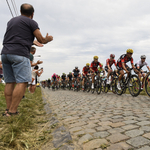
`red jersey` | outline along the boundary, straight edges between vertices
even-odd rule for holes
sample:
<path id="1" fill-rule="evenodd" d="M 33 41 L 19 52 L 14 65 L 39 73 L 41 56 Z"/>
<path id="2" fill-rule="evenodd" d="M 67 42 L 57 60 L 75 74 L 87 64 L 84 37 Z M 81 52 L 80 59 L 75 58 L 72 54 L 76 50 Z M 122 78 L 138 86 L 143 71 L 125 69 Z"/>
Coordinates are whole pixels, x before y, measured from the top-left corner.
<path id="1" fill-rule="evenodd" d="M 109 59 L 107 59 L 106 62 L 106 66 L 110 65 L 109 66 L 111 67 L 114 63 L 115 67 L 117 64 L 114 58 L 112 61 Z"/>
<path id="2" fill-rule="evenodd" d="M 122 63 L 126 63 L 125 64 L 130 61 L 131 61 L 131 64 L 133 64 L 133 58 L 131 57 L 132 58 L 127 58 L 127 56 L 128 55 L 125 54 L 121 55 L 117 62 L 117 66 L 122 67 Z"/>
<path id="3" fill-rule="evenodd" d="M 88 69 L 86 66 L 82 68 L 84 69 L 82 70 L 84 73 L 84 74 L 88 75 L 87 74 L 90 70 L 89 66 Z"/>
<path id="4" fill-rule="evenodd" d="M 98 67 L 99 65 L 101 69 L 102 67 L 102 66 L 100 62 L 95 63 L 94 61 L 93 61 L 90 66 L 91 69 L 92 67 L 92 70 L 96 71 L 94 72 L 98 71 Z"/>

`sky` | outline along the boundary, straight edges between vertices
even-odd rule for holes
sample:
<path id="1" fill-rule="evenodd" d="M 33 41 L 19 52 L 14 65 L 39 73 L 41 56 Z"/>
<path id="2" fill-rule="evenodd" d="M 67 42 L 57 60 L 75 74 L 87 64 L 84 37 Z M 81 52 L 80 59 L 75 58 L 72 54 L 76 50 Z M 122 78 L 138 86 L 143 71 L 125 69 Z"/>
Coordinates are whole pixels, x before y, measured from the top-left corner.
<path id="1" fill-rule="evenodd" d="M 47 33 L 53 36 L 53 41 L 45 45 L 41 48 L 37 47 L 36 55 L 41 55 L 41 57 L 35 57 L 35 61 L 42 60 L 44 63 L 39 66 L 44 68 L 44 71 L 39 80 L 44 80 L 50 78 L 54 72 L 60 75 L 63 73 L 68 73 L 78 66 L 81 72 L 86 63 L 91 63 L 95 55 L 99 56 L 99 61 L 105 65 L 107 59 L 111 53 L 115 54 L 116 61 L 121 55 L 125 53 L 128 48 L 132 48 L 134 52 L 133 56 L 134 62 L 137 62 L 143 54 L 147 56 L 146 60 L 150 65 L 150 52 L 149 54 L 150 46 L 150 10 L 149 8 L 150 4 L 150 0 L 125 0 L 127 1 L 119 0 L 52 0 L 15 0 L 19 16 L 20 14 L 20 8 L 21 4 L 26 3 L 32 4 L 35 10 L 33 19 L 37 22 L 40 28 L 41 33 L 45 37 Z M 0 33 L 0 50 L 4 46 L 2 45 L 3 39 L 6 29 L 7 23 L 12 17 L 7 4 L 6 1 L 0 0 L 0 20 L 1 18 L 0 26 L 1 24 Z M 11 4 L 10 0 L 7 1 Z"/>

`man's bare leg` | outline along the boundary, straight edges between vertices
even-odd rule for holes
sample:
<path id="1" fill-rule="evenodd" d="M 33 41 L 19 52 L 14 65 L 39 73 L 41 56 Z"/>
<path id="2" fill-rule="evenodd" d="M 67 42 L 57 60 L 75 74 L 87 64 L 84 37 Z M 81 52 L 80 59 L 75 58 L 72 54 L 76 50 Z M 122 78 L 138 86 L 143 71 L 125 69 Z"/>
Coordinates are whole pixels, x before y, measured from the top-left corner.
<path id="1" fill-rule="evenodd" d="M 5 89 L 4 94 L 5 92 L 5 97 L 6 101 L 7 109 L 9 109 L 12 102 L 12 96 L 14 88 L 16 83 L 6 83 Z"/>
<path id="2" fill-rule="evenodd" d="M 9 110 L 9 112 L 14 113 L 18 112 L 17 111 L 18 106 L 24 94 L 25 89 L 27 85 L 27 83 L 17 83 L 16 86 L 13 91 L 12 96 L 12 100 Z"/>

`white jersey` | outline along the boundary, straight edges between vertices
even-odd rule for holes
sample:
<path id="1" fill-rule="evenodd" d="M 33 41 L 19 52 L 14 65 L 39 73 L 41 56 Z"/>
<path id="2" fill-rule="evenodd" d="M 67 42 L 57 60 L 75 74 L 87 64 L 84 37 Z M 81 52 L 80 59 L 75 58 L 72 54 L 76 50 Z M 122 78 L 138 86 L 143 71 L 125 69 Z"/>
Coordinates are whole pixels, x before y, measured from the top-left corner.
<path id="1" fill-rule="evenodd" d="M 136 62 L 135 66 L 140 68 L 140 69 L 144 66 L 146 66 L 144 65 L 148 66 L 148 64 L 149 63 L 145 62 L 142 63 L 140 59 L 138 62 L 137 60 L 137 64 Z"/>
<path id="2" fill-rule="evenodd" d="M 32 78 L 34 78 L 35 79 L 37 74 L 36 71 L 38 70 L 32 70 Z"/>

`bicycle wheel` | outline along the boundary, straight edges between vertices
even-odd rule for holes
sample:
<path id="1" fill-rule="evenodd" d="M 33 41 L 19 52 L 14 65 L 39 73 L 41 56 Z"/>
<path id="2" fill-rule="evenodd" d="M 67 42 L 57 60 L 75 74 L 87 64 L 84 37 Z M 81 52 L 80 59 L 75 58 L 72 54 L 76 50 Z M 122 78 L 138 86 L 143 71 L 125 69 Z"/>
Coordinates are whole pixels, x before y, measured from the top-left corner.
<path id="1" fill-rule="evenodd" d="M 110 87 L 110 86 L 106 84 L 106 80 L 105 83 L 105 93 L 107 93 Z"/>
<path id="2" fill-rule="evenodd" d="M 105 82 L 106 81 L 102 80 L 101 85 L 101 91 L 104 92 L 105 92 Z"/>
<path id="3" fill-rule="evenodd" d="M 133 75 L 132 74 L 130 80 L 129 78 L 128 87 L 129 91 L 131 95 L 135 97 L 139 95 L 141 90 L 141 86 L 140 79 L 137 77 L 139 76 Z"/>
<path id="4" fill-rule="evenodd" d="M 100 94 L 102 89 L 101 84 L 101 82 L 98 82 L 96 86 L 96 90 L 97 94 Z"/>
<path id="5" fill-rule="evenodd" d="M 120 83 L 121 89 L 120 91 L 117 87 L 117 85 L 119 81 L 117 78 L 115 84 L 116 90 L 116 94 L 118 95 L 122 95 L 123 93 L 123 88 L 122 90 L 123 84 L 122 82 Z"/>
<path id="6" fill-rule="evenodd" d="M 116 79 L 113 79 L 110 86 L 112 87 L 112 91 L 115 95 L 116 93 Z"/>
<path id="7" fill-rule="evenodd" d="M 150 72 L 146 75 L 145 82 L 145 90 L 148 96 L 150 97 Z"/>
<path id="8" fill-rule="evenodd" d="M 89 81 L 87 81 L 87 91 L 88 93 L 91 89 L 91 82 Z"/>

